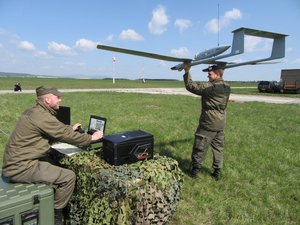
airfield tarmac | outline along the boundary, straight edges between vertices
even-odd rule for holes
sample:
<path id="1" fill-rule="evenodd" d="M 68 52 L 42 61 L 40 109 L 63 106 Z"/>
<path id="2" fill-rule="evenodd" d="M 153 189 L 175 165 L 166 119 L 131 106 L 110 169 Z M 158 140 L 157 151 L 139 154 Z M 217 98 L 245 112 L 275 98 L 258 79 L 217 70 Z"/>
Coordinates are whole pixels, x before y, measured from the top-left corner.
<path id="1" fill-rule="evenodd" d="M 184 88 L 124 88 L 126 89 L 120 88 L 112 88 L 110 89 L 60 89 L 60 91 L 68 93 L 69 92 L 108 92 L 131 93 L 141 93 L 156 94 L 179 95 L 186 95 L 188 96 L 199 97 L 189 92 Z M 277 96 L 252 95 L 231 94 L 229 100 L 235 102 L 262 102 L 278 104 L 300 104 L 300 98 L 285 97 Z M 15 92 L 12 90 L 0 90 L 0 94 L 10 94 L 35 93 L 35 90 L 24 90 L 21 92 Z"/>

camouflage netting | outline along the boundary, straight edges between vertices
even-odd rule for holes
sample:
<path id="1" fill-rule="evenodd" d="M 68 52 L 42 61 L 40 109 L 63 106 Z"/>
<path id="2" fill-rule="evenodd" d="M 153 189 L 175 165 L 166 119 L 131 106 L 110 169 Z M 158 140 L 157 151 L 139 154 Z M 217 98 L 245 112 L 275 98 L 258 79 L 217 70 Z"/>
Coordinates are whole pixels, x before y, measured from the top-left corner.
<path id="1" fill-rule="evenodd" d="M 71 157 L 64 157 L 59 161 L 62 165 L 74 171 L 77 176 L 77 180 L 76 189 L 70 203 L 70 216 L 71 224 L 86 224 L 90 225 L 95 224 L 115 224 L 124 225 L 141 224 L 145 225 L 156 224 L 168 224 L 175 212 L 180 199 L 183 180 L 183 175 L 176 160 L 163 156 L 155 155 L 153 160 L 141 161 L 131 164 L 119 166 L 113 166 L 104 161 L 100 156 L 100 151 L 91 151 L 77 154 Z"/>

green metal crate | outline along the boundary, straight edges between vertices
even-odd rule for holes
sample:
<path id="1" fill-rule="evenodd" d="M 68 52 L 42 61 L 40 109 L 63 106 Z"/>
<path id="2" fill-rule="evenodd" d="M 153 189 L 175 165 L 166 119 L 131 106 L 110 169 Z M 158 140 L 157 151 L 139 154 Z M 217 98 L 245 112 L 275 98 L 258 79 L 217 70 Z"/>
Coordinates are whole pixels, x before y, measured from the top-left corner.
<path id="1" fill-rule="evenodd" d="M 0 225 L 54 225 L 54 197 L 52 188 L 44 184 L 35 184 L 13 183 L 8 183 L 0 177 Z M 1 176 L 1 169 L 0 174 Z"/>

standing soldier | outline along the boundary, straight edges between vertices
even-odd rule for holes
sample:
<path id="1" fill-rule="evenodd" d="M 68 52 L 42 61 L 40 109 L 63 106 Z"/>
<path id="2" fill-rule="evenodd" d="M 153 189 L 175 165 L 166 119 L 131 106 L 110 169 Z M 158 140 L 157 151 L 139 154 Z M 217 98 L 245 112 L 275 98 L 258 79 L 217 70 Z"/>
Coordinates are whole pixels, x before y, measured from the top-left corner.
<path id="1" fill-rule="evenodd" d="M 193 81 L 189 72 L 191 67 L 185 63 L 184 67 L 185 73 L 183 77 L 186 89 L 192 93 L 201 96 L 202 109 L 197 130 L 196 129 L 192 154 L 191 157 L 191 165 L 190 176 L 196 180 L 197 177 L 210 145 L 212 147 L 213 155 L 213 171 L 210 175 L 216 180 L 221 180 L 221 169 L 223 165 L 224 135 L 224 131 L 226 123 L 226 109 L 230 93 L 230 86 L 224 82 L 223 78 L 224 69 L 217 65 L 212 65 L 202 71 L 208 73 L 209 82 L 205 83 Z"/>

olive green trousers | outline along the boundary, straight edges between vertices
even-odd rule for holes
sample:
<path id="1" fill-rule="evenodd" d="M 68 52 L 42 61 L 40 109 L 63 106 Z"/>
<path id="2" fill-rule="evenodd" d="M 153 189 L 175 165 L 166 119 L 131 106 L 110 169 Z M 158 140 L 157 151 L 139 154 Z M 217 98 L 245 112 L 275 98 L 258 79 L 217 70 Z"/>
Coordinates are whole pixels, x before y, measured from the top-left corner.
<path id="1" fill-rule="evenodd" d="M 52 164 L 46 161 L 40 161 L 29 169 L 25 171 L 10 178 L 11 182 L 30 183 L 44 183 L 54 188 L 54 209 L 61 209 L 65 207 L 70 199 L 74 190 L 76 178 L 76 176 L 74 172 L 70 170 L 62 168 L 58 166 Z"/>
<path id="2" fill-rule="evenodd" d="M 223 130 L 219 131 L 209 131 L 198 127 L 196 133 L 195 131 L 195 136 L 192 154 L 191 157 L 191 164 L 192 168 L 199 169 L 202 167 L 203 161 L 204 161 L 209 148 L 210 147 L 212 148 L 213 156 L 213 163 L 212 167 L 215 169 L 221 169 L 223 166 L 224 138 L 225 140 L 224 132 Z"/>

